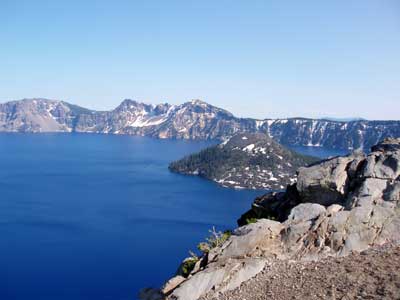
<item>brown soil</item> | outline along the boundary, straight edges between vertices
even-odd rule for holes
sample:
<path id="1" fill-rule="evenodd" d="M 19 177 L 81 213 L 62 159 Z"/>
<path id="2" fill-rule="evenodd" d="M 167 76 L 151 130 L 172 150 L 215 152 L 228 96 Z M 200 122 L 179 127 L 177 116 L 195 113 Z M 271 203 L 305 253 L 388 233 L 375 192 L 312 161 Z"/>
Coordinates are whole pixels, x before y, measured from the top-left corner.
<path id="1" fill-rule="evenodd" d="M 280 261 L 272 263 L 254 278 L 242 284 L 240 288 L 218 296 L 218 300 L 261 300 L 314 299 L 400 299 L 400 247 L 385 247 L 351 255 L 343 258 L 331 258 L 316 262 L 306 262 Z"/>

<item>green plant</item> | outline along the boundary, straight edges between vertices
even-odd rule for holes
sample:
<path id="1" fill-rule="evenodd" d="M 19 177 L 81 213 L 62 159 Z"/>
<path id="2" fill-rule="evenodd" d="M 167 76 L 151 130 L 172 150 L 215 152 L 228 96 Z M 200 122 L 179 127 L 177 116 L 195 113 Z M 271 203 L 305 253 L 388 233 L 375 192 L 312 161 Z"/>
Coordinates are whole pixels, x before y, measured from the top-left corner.
<path id="1" fill-rule="evenodd" d="M 253 217 L 254 218 L 246 218 L 245 223 L 248 224 L 256 223 L 258 219 Z"/>
<path id="2" fill-rule="evenodd" d="M 196 258 L 192 257 L 185 259 L 182 263 L 180 268 L 180 272 L 183 277 L 188 277 L 191 272 L 194 268 L 199 259 L 196 255 Z"/>
<path id="3" fill-rule="evenodd" d="M 199 243 L 197 247 L 200 251 L 204 253 L 208 253 L 211 249 L 218 247 L 220 247 L 231 235 L 231 231 L 228 230 L 223 232 L 219 231 L 216 231 L 215 227 L 213 225 L 213 227 L 210 231 L 209 229 L 210 235 L 208 238 L 207 237 L 205 242 L 203 242 Z"/>
<path id="4" fill-rule="evenodd" d="M 180 275 L 184 277 L 188 277 L 194 268 L 196 264 L 200 259 L 197 254 L 192 251 L 189 251 L 189 257 L 186 258 L 180 265 L 176 273 L 178 275 Z"/>

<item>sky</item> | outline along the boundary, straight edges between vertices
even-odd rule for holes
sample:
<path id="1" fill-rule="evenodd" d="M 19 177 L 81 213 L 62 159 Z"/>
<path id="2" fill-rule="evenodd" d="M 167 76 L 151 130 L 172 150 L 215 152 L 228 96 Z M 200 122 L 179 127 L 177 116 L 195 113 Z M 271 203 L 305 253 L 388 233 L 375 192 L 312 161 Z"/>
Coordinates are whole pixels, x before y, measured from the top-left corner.
<path id="1" fill-rule="evenodd" d="M 148 103 L 168 102 L 177 105 L 195 98 L 229 110 L 239 117 L 272 118 L 295 117 L 361 117 L 369 119 L 400 119 L 400 0 L 340 0 L 330 1 L 206 0 L 162 0 L 64 1 L 0 0 L 0 102 L 37 97 L 63 100 L 86 107 L 100 110 L 111 109 L 127 98 Z"/>

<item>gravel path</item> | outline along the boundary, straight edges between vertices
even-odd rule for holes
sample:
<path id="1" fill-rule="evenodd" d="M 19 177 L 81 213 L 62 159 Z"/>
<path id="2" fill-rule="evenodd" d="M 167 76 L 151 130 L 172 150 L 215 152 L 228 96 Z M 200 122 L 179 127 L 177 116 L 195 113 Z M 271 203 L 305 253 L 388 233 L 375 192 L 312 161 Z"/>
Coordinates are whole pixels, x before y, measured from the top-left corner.
<path id="1" fill-rule="evenodd" d="M 310 262 L 278 261 L 268 266 L 254 278 L 242 284 L 240 288 L 218 296 L 218 300 L 260 300 L 315 299 L 400 299 L 400 247 L 385 248 L 370 250 L 359 254 L 355 254 L 342 258 L 331 258 L 316 262 Z M 211 299 L 209 296 L 203 299 Z"/>

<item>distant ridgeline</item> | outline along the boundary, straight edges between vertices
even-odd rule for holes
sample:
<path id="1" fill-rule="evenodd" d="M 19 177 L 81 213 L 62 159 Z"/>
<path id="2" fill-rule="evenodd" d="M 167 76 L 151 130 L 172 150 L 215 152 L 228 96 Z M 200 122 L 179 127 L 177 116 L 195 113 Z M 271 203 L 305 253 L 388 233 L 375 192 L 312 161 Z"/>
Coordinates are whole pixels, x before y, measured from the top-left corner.
<path id="1" fill-rule="evenodd" d="M 197 139 L 216 139 L 223 140 L 239 133 L 255 133 L 259 132 L 267 134 L 279 143 L 295 146 L 320 146 L 337 149 L 348 149 L 367 148 L 386 137 L 400 137 L 400 121 L 373 121 L 359 120 L 346 122 L 339 121 L 297 118 L 285 119 L 271 119 L 259 120 L 247 118 L 238 118 L 227 111 L 197 100 L 178 105 L 163 104 L 149 105 L 130 100 L 124 100 L 116 109 L 109 111 L 94 111 L 61 101 L 42 99 L 26 99 L 0 104 L 0 132 L 76 132 L 126 134 L 138 135 L 162 138 Z"/>
<path id="2" fill-rule="evenodd" d="M 317 158 L 301 155 L 280 145 L 265 134 L 258 133 L 256 134 L 238 134 L 219 145 L 207 148 L 198 153 L 190 155 L 178 161 L 171 163 L 169 167 L 171 171 L 191 175 L 198 175 L 214 181 L 223 186 L 237 188 L 266 189 L 270 189 L 279 190 L 296 181 L 296 170 L 318 160 Z"/>

